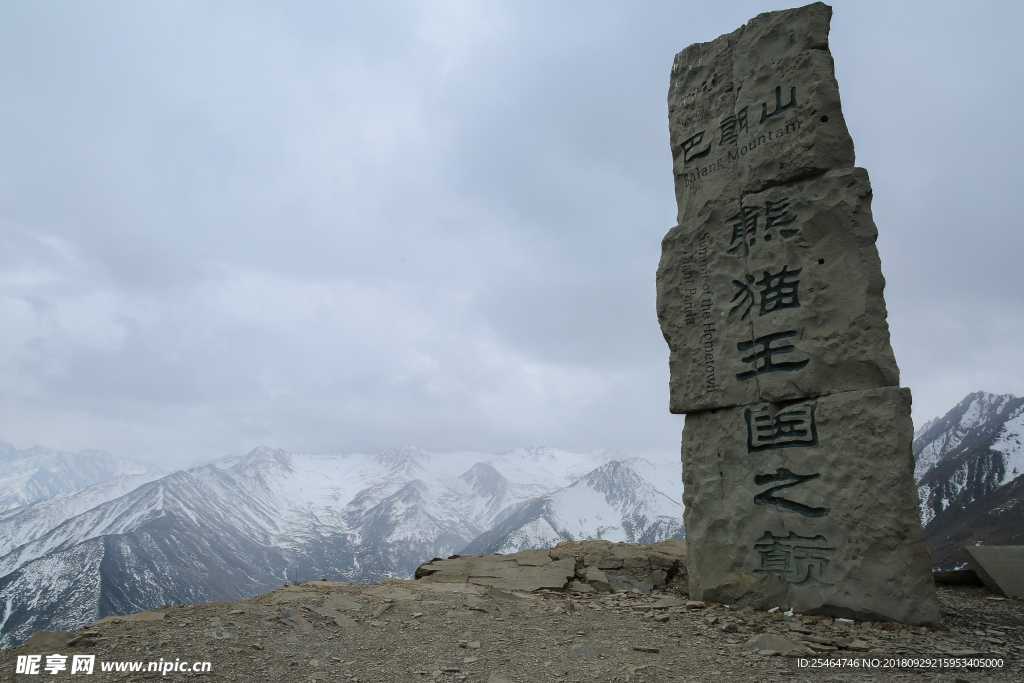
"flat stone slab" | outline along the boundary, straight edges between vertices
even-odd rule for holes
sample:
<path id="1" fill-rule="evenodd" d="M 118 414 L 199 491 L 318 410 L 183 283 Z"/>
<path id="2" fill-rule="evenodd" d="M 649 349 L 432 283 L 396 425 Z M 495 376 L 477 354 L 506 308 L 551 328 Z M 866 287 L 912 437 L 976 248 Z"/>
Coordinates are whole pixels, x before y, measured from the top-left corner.
<path id="1" fill-rule="evenodd" d="M 912 436 L 909 389 L 881 388 L 830 395 L 783 404 L 757 404 L 687 415 L 682 447 L 690 597 L 694 599 L 766 609 L 777 607 L 802 612 L 865 620 L 937 625 L 940 617 L 928 553 L 918 515 L 919 501 L 913 483 Z"/>
<path id="2" fill-rule="evenodd" d="M 551 590 L 563 590 L 574 577 L 574 563 L 573 559 L 552 561 L 546 550 L 547 559 L 546 564 L 533 552 L 523 556 L 524 564 L 519 564 L 516 555 L 468 556 L 428 562 L 418 568 L 416 574 L 422 581 L 437 582 L 460 582 L 513 590 L 531 591 L 544 589 Z"/>
<path id="3" fill-rule="evenodd" d="M 753 194 L 685 221 L 665 235 L 657 277 L 657 312 L 670 352 L 670 412 L 679 413 L 784 400 L 899 384 L 899 373 L 889 340 L 881 264 L 876 247 L 877 231 L 870 212 L 871 187 L 865 170 L 851 167 Z"/>
<path id="4" fill-rule="evenodd" d="M 676 538 L 652 544 L 630 544 L 596 540 L 564 542 L 552 549 L 530 549 L 507 555 L 475 556 L 453 556 L 447 559 L 436 558 L 419 566 L 415 572 L 416 580 L 405 584 L 436 590 L 472 591 L 464 586 L 477 586 L 528 592 L 543 590 L 553 591 L 576 590 L 606 592 L 610 590 L 629 590 L 635 592 L 650 592 L 652 584 L 642 579 L 647 576 L 664 578 L 685 574 L 686 543 Z M 604 573 L 604 569 L 633 573 L 638 576 L 622 576 Z M 577 576 L 577 560 L 583 564 Z"/>
<path id="5" fill-rule="evenodd" d="M 1007 597 L 1024 597 L 1024 546 L 982 546 L 964 547 L 962 552 L 965 558 L 978 577 L 991 591 Z"/>

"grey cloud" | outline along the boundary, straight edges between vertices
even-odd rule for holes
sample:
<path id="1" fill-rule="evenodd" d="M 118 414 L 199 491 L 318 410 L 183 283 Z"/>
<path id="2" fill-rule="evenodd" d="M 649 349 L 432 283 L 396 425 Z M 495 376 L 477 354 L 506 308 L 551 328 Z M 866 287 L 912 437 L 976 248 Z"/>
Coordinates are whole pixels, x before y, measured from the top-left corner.
<path id="1" fill-rule="evenodd" d="M 155 4 L 24 3 L 0 8 L 0 312 L 9 329 L 0 346 L 0 437 L 21 447 L 105 448 L 120 456 L 191 462 L 265 444 L 301 451 L 372 451 L 400 443 L 496 451 L 527 445 L 675 449 L 683 420 L 667 413 L 667 352 L 654 315 L 654 276 L 662 237 L 675 217 L 665 107 L 668 73 L 675 51 L 731 30 L 771 5 L 761 2 L 696 5 L 689 3 L 185 3 Z M 859 164 L 871 171 L 893 340 L 919 423 L 945 411 L 971 390 L 1024 391 L 1024 371 L 1014 355 L 1024 310 L 1017 286 L 1022 238 L 1013 198 L 1021 191 L 1015 116 L 1021 108 L 1024 12 L 1013 3 L 942 4 L 839 2 L 833 18 L 832 49 Z"/>

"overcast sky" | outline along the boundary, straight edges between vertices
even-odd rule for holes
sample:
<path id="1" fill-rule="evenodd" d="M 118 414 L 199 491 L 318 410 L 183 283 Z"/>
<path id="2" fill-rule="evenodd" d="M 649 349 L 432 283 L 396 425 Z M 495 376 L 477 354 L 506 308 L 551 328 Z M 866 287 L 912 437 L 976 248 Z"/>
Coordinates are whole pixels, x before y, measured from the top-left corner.
<path id="1" fill-rule="evenodd" d="M 498 453 L 516 447 L 677 449 L 684 417 L 668 414 L 668 351 L 656 322 L 654 285 L 661 240 L 676 216 L 665 100 L 673 55 L 692 43 L 712 40 L 761 12 L 793 6 L 777 2 L 201 2 L 40 2 L 1 0 L 0 25 L 0 442 L 74 450 L 92 447 L 171 468 L 247 451 L 259 445 L 316 452 L 373 451 L 408 442 L 435 451 L 467 449 Z M 892 340 L 904 385 L 913 389 L 915 424 L 944 413 L 971 391 L 1024 394 L 1024 297 L 1022 291 L 1024 160 L 1024 2 L 835 2 L 830 44 L 858 163 L 871 173 Z"/>

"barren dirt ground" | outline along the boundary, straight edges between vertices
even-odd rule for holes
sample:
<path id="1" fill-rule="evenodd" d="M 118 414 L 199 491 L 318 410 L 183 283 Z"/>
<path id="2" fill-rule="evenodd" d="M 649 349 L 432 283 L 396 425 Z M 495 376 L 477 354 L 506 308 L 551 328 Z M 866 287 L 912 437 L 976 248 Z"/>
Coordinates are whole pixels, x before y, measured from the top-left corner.
<path id="1" fill-rule="evenodd" d="M 846 623 L 825 618 L 772 614 L 690 602 L 677 582 L 653 594 L 513 593 L 473 586 L 390 580 L 382 584 L 304 583 L 241 601 L 169 607 L 120 620 L 113 618 L 66 635 L 38 635 L 30 643 L 0 652 L 0 680 L 185 681 L 336 681 L 341 682 L 460 681 L 488 683 L 558 681 L 946 681 L 1024 681 L 1024 601 L 1000 599 L 980 587 L 938 587 L 945 617 L 940 629 L 910 628 L 895 624 Z M 912 660 L 999 660 L 1003 665 L 994 668 L 909 666 Z M 150 662 L 171 666 L 209 661 L 209 673 L 147 671 Z M 18 655 L 39 654 L 39 674 L 16 674 Z M 71 673 L 74 655 L 95 655 L 93 674 Z M 778 654 L 750 643 L 760 636 L 760 643 L 794 643 L 804 651 Z M 103 672 L 104 663 L 142 662 L 141 672 Z M 834 662 L 827 668 L 810 668 L 814 660 Z M 47 672 L 48 662 L 59 667 L 62 662 L 66 669 Z M 878 662 L 879 668 L 865 667 L 865 661 Z"/>

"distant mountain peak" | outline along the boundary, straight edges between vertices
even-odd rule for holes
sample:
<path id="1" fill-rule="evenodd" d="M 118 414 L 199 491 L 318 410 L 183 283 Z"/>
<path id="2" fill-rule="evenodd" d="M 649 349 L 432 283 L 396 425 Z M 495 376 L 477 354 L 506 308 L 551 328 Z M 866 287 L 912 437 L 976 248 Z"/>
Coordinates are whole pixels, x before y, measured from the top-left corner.
<path id="1" fill-rule="evenodd" d="M 933 419 L 915 434 L 913 449 L 915 463 L 915 480 L 920 481 L 927 472 L 938 464 L 941 459 L 961 446 L 971 433 L 989 422 L 1009 405 L 1019 399 L 1011 394 L 1000 395 L 979 391 L 968 395 L 942 417 Z"/>
<path id="2" fill-rule="evenodd" d="M 459 479 L 467 484 L 479 495 L 483 496 L 498 497 L 508 491 L 512 483 L 507 479 L 492 465 L 486 462 L 477 462 L 467 471 L 459 476 Z"/>
<path id="3" fill-rule="evenodd" d="M 406 470 L 412 467 L 418 466 L 423 459 L 428 455 L 426 451 L 414 445 L 403 445 L 379 452 L 374 458 L 375 462 L 391 470 Z"/>
<path id="4" fill-rule="evenodd" d="M 148 474 L 163 474 L 164 470 L 153 465 L 117 458 L 105 451 L 85 450 L 78 452 L 57 451 L 38 446 L 19 450 L 7 443 L 0 443 L 0 510 L 9 510 L 57 495 L 86 488 L 92 485 L 121 475 Z"/>
<path id="5" fill-rule="evenodd" d="M 1024 527 L 1019 522 L 1024 516 L 1024 448 L 1021 437 L 1024 432 L 1024 399 L 1008 394 L 1001 395 L 975 391 L 968 395 L 944 416 L 933 420 L 918 432 L 914 441 L 915 472 L 926 539 L 936 565 L 942 568 L 953 568 L 962 563 L 960 547 L 981 542 L 988 543 L 1018 544 L 1024 541 Z"/>

